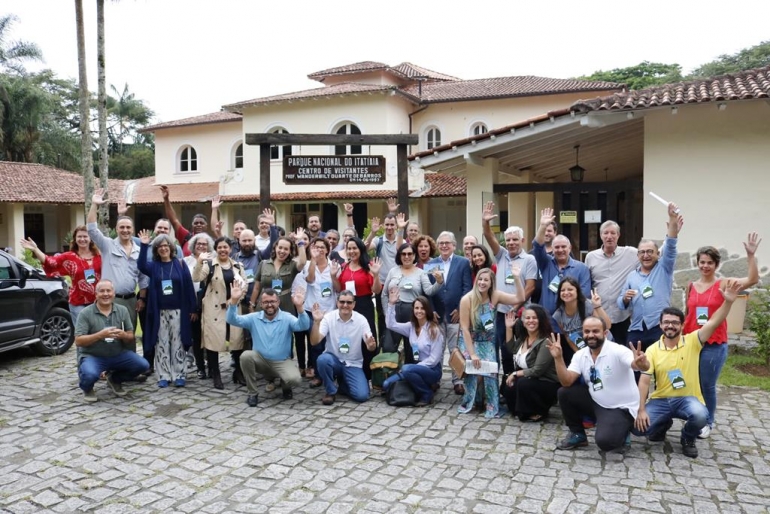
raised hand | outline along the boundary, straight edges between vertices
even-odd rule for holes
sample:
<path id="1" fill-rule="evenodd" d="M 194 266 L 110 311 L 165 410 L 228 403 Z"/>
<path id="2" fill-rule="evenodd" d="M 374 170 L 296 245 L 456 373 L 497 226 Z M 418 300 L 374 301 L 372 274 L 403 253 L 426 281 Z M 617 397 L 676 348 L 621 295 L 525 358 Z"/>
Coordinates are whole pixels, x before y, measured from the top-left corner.
<path id="1" fill-rule="evenodd" d="M 333 277 L 336 277 L 339 272 L 340 268 L 339 263 L 335 260 L 331 260 L 330 265 L 330 272 Z"/>
<path id="2" fill-rule="evenodd" d="M 378 217 L 374 217 L 370 220 L 371 224 L 371 233 L 374 234 L 379 231 L 380 225 L 380 220 Z"/>
<path id="3" fill-rule="evenodd" d="M 369 267 L 371 272 L 376 275 L 378 274 L 382 266 L 382 260 L 376 257 L 370 261 L 370 263 Z"/>
<path id="4" fill-rule="evenodd" d="M 162 185 L 160 186 L 159 186 L 162 196 L 162 197 L 164 201 L 169 199 L 169 191 L 167 186 L 163 185 Z"/>
<path id="5" fill-rule="evenodd" d="M 516 312 L 512 309 L 506 313 L 505 318 L 505 327 L 508 328 L 513 328 L 515 324 L 517 318 L 516 317 Z"/>
<path id="6" fill-rule="evenodd" d="M 633 368 L 639 370 L 645 370 L 649 369 L 649 361 L 648 361 L 645 353 L 642 349 L 642 342 L 638 340 L 635 348 L 632 342 L 628 343 L 629 348 L 633 351 L 634 357 L 632 364 Z"/>
<path id="7" fill-rule="evenodd" d="M 397 202 L 396 198 L 391 197 L 387 199 L 387 204 L 389 213 L 395 213 L 397 212 L 400 205 L 401 204 L 395 203 Z"/>
<path id="8" fill-rule="evenodd" d="M 546 343 L 547 348 L 552 356 L 556 360 L 562 358 L 562 350 L 560 338 L 560 334 L 556 334 L 552 333 L 549 339 Z"/>
<path id="9" fill-rule="evenodd" d="M 267 208 L 263 210 L 263 217 L 268 224 L 272 226 L 273 225 L 275 225 L 275 211 L 268 208 Z"/>
<path id="10" fill-rule="evenodd" d="M 402 230 L 407 226 L 408 222 L 404 213 L 397 213 L 396 218 L 397 226 L 398 230 Z"/>
<path id="11" fill-rule="evenodd" d="M 128 206 L 127 202 L 125 198 L 121 198 L 117 203 L 117 212 L 118 216 L 125 216 L 128 210 Z"/>
<path id="12" fill-rule="evenodd" d="M 372 352 L 376 349 L 377 345 L 376 344 L 376 340 L 373 335 L 370 334 L 369 336 L 365 338 L 365 343 L 369 351 Z"/>
<path id="13" fill-rule="evenodd" d="M 597 290 L 593 289 L 591 291 L 591 300 L 592 306 L 595 310 L 602 307 L 602 300 L 600 296 L 596 291 Z"/>
<path id="14" fill-rule="evenodd" d="M 306 292 L 305 288 L 300 288 L 296 289 L 292 295 L 292 301 L 295 306 L 299 310 L 303 310 L 305 300 Z"/>
<path id="15" fill-rule="evenodd" d="M 149 244 L 151 240 L 151 233 L 148 229 L 143 229 L 138 233 L 138 237 L 139 237 L 141 243 L 145 244 Z"/>
<path id="16" fill-rule="evenodd" d="M 744 247 L 748 256 L 753 256 L 756 252 L 761 241 L 761 240 L 756 232 L 750 232 L 748 235 L 747 242 L 744 243 Z"/>
<path id="17" fill-rule="evenodd" d="M 20 245 L 25 249 L 27 249 L 33 251 L 37 249 L 38 249 L 38 247 L 34 240 L 30 237 L 29 237 L 25 240 L 26 239 L 21 239 L 20 241 Z"/>
<path id="18" fill-rule="evenodd" d="M 511 274 L 514 278 L 519 277 L 520 277 L 521 273 L 521 269 L 519 265 L 515 262 L 511 262 Z"/>
<path id="19" fill-rule="evenodd" d="M 499 216 L 494 213 L 495 205 L 493 201 L 489 201 L 484 204 L 482 215 L 482 222 L 488 222 Z"/>
<path id="20" fill-rule="evenodd" d="M 346 213 L 346 215 L 352 215 L 353 213 L 354 208 L 352 204 L 350 203 L 344 203 L 343 206 Z"/>
<path id="21" fill-rule="evenodd" d="M 201 252 L 198 256 L 196 261 L 200 264 L 207 260 L 211 260 L 213 255 L 209 252 Z"/>
<path id="22" fill-rule="evenodd" d="M 546 208 L 541 211 L 540 226 L 547 226 L 551 224 L 555 219 L 554 212 L 552 208 Z"/>
<path id="23" fill-rule="evenodd" d="M 231 286 L 230 291 L 230 295 L 232 301 L 233 299 L 232 305 L 236 305 L 243 295 L 244 291 L 241 287 L 240 283 L 234 280 Z"/>
<path id="24" fill-rule="evenodd" d="M 305 233 L 305 229 L 302 227 L 297 227 L 297 228 L 294 234 L 295 238 L 295 241 L 300 241 Z"/>
<path id="25" fill-rule="evenodd" d="M 390 304 L 394 305 L 398 302 L 399 298 L 399 288 L 397 287 L 391 287 L 388 291 L 388 299 Z"/>
<path id="26" fill-rule="evenodd" d="M 325 314 L 321 309 L 319 304 L 318 303 L 314 303 L 312 307 L 312 317 L 314 321 L 316 321 L 320 322 L 323 318 Z"/>
<path id="27" fill-rule="evenodd" d="M 92 203 L 98 205 L 102 205 L 106 203 L 106 201 L 104 198 L 104 189 L 100 188 L 95 190 L 93 195 L 92 196 Z"/>
<path id="28" fill-rule="evenodd" d="M 742 285 L 740 281 L 733 281 L 727 285 L 724 291 L 720 291 L 726 302 L 734 302 L 738 295 L 741 289 L 741 285 Z"/>
<path id="29" fill-rule="evenodd" d="M 671 201 L 668 205 L 668 214 L 670 218 L 675 218 L 680 214 L 680 210 L 676 204 L 672 202 Z"/>
<path id="30" fill-rule="evenodd" d="M 223 202 L 221 200 L 221 195 L 217 195 L 212 198 L 211 204 L 211 208 L 212 210 L 219 209 L 221 206 Z"/>
<path id="31" fill-rule="evenodd" d="M 311 246 L 310 249 L 310 255 L 313 260 L 316 260 L 320 254 L 320 252 L 318 248 L 314 246 Z"/>

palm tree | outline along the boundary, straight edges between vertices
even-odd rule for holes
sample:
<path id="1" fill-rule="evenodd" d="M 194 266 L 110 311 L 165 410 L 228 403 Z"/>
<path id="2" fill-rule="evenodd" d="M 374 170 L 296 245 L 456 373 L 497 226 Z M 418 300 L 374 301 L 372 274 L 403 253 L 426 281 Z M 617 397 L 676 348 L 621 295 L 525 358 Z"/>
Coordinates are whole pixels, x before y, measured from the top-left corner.
<path id="1" fill-rule="evenodd" d="M 108 158 L 107 112 L 105 46 L 104 25 L 104 0 L 96 0 L 97 8 L 97 58 L 98 80 L 98 98 L 97 103 L 99 135 L 99 172 L 100 186 L 107 194 L 108 190 Z M 109 213 L 108 204 L 104 203 L 100 208 L 98 212 L 99 223 L 106 235 L 109 230 Z"/>
<path id="2" fill-rule="evenodd" d="M 82 170 L 84 181 L 85 205 L 85 213 L 90 209 L 91 201 L 94 191 L 94 180 L 91 133 L 89 124 L 90 118 L 89 93 L 87 81 L 85 46 L 82 0 L 75 0 L 79 74 L 79 94 Z"/>
<path id="3" fill-rule="evenodd" d="M 140 142 L 137 138 L 137 130 L 149 123 L 155 113 L 140 100 L 135 98 L 135 94 L 129 90 L 129 85 L 125 84 L 123 90 L 119 91 L 113 84 L 110 87 L 114 96 L 108 97 L 108 116 L 109 122 L 108 131 L 112 153 L 124 154 L 123 146 L 127 137 L 132 134 L 133 139 L 132 143 L 136 144 Z"/>
<path id="4" fill-rule="evenodd" d="M 8 35 L 11 28 L 18 18 L 11 14 L 0 16 L 0 68 L 5 72 L 11 71 L 23 76 L 26 72 L 23 65 L 25 61 L 42 61 L 42 52 L 36 44 L 23 41 L 8 41 Z"/>

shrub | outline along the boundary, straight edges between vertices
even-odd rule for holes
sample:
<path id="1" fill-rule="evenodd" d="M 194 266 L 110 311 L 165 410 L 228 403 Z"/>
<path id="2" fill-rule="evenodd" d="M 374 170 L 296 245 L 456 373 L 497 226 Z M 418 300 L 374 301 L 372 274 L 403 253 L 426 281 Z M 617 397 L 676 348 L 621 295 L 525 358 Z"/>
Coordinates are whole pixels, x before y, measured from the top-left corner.
<path id="1" fill-rule="evenodd" d="M 751 301 L 747 315 L 750 330 L 754 332 L 757 344 L 755 354 L 763 360 L 768 367 L 770 367 L 770 292 L 766 291 L 755 291 Z"/>

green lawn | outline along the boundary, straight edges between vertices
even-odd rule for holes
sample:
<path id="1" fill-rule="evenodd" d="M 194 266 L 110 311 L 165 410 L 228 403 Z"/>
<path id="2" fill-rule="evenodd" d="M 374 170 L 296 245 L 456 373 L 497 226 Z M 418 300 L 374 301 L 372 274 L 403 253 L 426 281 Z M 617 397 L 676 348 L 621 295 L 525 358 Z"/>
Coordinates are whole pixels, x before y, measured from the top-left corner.
<path id="1" fill-rule="evenodd" d="M 719 384 L 727 386 L 746 386 L 759 388 L 763 390 L 770 391 L 770 376 L 755 376 L 746 374 L 735 367 L 744 364 L 762 364 L 762 360 L 751 355 L 730 353 L 719 379 Z"/>

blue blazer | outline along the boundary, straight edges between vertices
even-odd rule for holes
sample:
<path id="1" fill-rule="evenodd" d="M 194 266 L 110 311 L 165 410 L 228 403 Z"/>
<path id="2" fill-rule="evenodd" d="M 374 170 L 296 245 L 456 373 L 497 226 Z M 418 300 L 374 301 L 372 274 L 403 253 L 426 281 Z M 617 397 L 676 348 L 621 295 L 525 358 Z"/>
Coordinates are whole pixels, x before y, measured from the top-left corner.
<path id="1" fill-rule="evenodd" d="M 470 263 L 464 256 L 453 255 L 451 265 L 449 271 L 449 275 L 444 277 L 444 284 L 431 298 L 434 310 L 442 319 L 448 322 L 450 314 L 456 309 L 459 309 L 459 304 L 462 297 L 472 289 L 472 284 Z M 439 264 L 443 262 L 439 256 L 428 262 L 431 264 Z M 430 274 L 431 283 L 435 283 L 435 278 Z"/>

